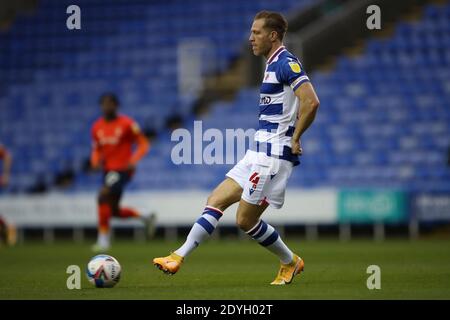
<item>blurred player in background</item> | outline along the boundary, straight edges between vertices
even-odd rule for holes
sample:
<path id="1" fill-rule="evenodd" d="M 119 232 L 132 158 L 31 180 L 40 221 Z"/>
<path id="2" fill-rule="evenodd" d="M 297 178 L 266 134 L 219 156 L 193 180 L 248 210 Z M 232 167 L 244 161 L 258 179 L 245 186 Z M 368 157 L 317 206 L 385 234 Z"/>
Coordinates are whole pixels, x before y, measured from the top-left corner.
<path id="1" fill-rule="evenodd" d="M 2 171 L 0 173 L 0 189 L 5 187 L 8 186 L 9 182 L 12 164 L 12 157 L 11 155 L 5 147 L 0 143 L 0 159 L 3 163 L 2 167 Z"/>
<path id="2" fill-rule="evenodd" d="M 10 152 L 0 143 L 0 159 L 3 163 L 2 166 L 2 171 L 0 171 L 0 191 L 8 186 L 10 180 L 10 176 L 12 165 L 12 157 Z M 16 231 L 15 227 L 11 224 L 7 223 L 5 219 L 1 217 L 1 212 L 0 215 L 0 246 L 3 242 L 8 245 L 13 245 L 16 241 Z"/>
<path id="3" fill-rule="evenodd" d="M 271 285 L 283 285 L 291 283 L 293 277 L 305 269 L 303 260 L 289 249 L 272 226 L 259 218 L 269 205 L 277 209 L 281 208 L 284 202 L 285 188 L 293 167 L 299 163 L 298 156 L 302 154 L 300 138 L 312 123 L 319 105 L 319 101 L 311 84 L 298 59 L 284 48 L 282 42 L 287 29 L 287 20 L 279 13 L 263 11 L 257 14 L 254 19 L 249 40 L 255 56 L 264 56 L 267 60 L 266 68 L 261 90 L 259 108 L 259 128 L 255 135 L 255 147 L 247 151 L 246 156 L 227 173 L 227 177 L 210 195 L 202 215 L 193 226 L 184 244 L 168 256 L 154 259 L 153 263 L 164 272 L 173 274 L 178 271 L 186 256 L 192 252 L 198 245 L 207 239 L 216 227 L 226 208 L 239 201 L 236 217 L 238 226 L 266 249 L 278 256 L 281 264 L 278 274 Z"/>
<path id="4" fill-rule="evenodd" d="M 104 251 L 110 249 L 110 221 L 112 217 L 123 218 L 142 218 L 146 226 L 147 234 L 151 233 L 154 227 L 155 214 L 144 216 L 135 209 L 127 207 L 120 207 L 120 202 L 124 187 L 131 179 L 136 169 L 136 165 L 149 151 L 150 143 L 134 120 L 124 115 L 118 114 L 119 100 L 113 93 L 107 93 L 101 96 L 100 101 L 103 116 L 94 123 L 91 134 L 93 142 L 91 157 L 91 165 L 94 170 L 103 169 L 103 184 L 98 196 L 98 239 L 93 248 L 94 251 Z M 136 144 L 136 150 L 132 150 Z"/>

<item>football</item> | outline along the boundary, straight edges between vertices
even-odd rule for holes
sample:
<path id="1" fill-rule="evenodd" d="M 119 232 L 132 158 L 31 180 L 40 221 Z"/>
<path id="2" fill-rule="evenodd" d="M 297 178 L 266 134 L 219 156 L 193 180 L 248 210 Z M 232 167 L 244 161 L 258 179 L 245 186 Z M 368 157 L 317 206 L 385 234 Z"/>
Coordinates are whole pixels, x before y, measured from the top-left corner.
<path id="1" fill-rule="evenodd" d="M 93 257 L 89 262 L 87 266 L 86 272 L 88 280 L 98 288 L 111 288 L 115 286 L 119 281 L 121 276 L 121 267 L 117 259 L 109 255 L 102 254 Z"/>

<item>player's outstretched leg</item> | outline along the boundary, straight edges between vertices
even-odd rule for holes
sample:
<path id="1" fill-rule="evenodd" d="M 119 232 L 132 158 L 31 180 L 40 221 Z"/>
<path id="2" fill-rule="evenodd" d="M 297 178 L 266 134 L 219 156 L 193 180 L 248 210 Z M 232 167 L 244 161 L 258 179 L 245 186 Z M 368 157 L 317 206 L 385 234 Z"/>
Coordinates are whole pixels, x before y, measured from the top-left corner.
<path id="1" fill-rule="evenodd" d="M 282 240 L 277 231 L 269 224 L 262 220 L 258 220 L 260 221 L 251 229 L 247 233 L 262 246 L 278 256 L 280 259 L 280 268 L 275 280 L 270 284 L 275 285 L 281 285 L 290 284 L 296 275 L 303 271 L 304 267 L 304 261 L 290 250 Z"/>
<path id="2" fill-rule="evenodd" d="M 259 218 L 267 206 L 267 204 L 260 205 L 256 205 L 248 203 L 244 200 L 241 200 L 239 206 L 237 214 L 237 222 L 239 227 L 266 249 L 278 256 L 281 265 L 278 273 L 275 279 L 271 284 L 274 285 L 283 285 L 291 283 L 295 275 L 299 274 L 304 268 L 304 262 L 300 257 L 292 252 L 282 240 L 280 236 L 274 227 Z"/>
<path id="3" fill-rule="evenodd" d="M 147 240 L 152 239 L 155 237 L 156 229 L 157 214 L 155 212 L 151 212 L 147 215 L 142 217 L 145 225 L 145 229 L 146 235 Z"/>
<path id="4" fill-rule="evenodd" d="M 97 243 L 93 245 L 92 250 L 95 252 L 104 252 L 110 250 L 110 223 L 111 217 L 113 213 L 112 206 L 112 202 L 110 189 L 108 187 L 104 187 L 99 191 L 97 208 L 98 214 L 98 228 Z"/>
<path id="5" fill-rule="evenodd" d="M 152 212 L 146 215 L 141 213 L 137 210 L 133 208 L 129 207 L 122 207 L 117 210 L 118 214 L 118 217 L 122 219 L 134 218 L 141 219 L 143 222 L 145 226 L 145 231 L 147 239 L 150 239 L 154 237 L 156 225 L 156 213 Z"/>
<path id="6" fill-rule="evenodd" d="M 95 252 L 99 252 L 108 251 L 110 247 L 110 225 L 111 211 L 109 203 L 98 203 L 98 228 L 97 243 L 91 248 Z"/>
<path id="7" fill-rule="evenodd" d="M 227 178 L 216 188 L 208 199 L 207 204 L 201 216 L 194 224 L 190 231 L 184 244 L 179 248 L 167 256 L 153 259 L 153 264 L 162 271 L 168 274 L 175 274 L 180 268 L 185 258 L 204 241 L 209 238 L 217 226 L 219 221 L 223 214 L 223 211 L 232 204 L 238 201 L 242 192 L 242 188 L 237 183 L 231 179 Z"/>
<path id="8" fill-rule="evenodd" d="M 174 274 L 178 271 L 185 257 L 191 253 L 199 244 L 208 239 L 215 229 L 219 221 L 223 214 L 224 213 L 220 210 L 211 206 L 206 206 L 201 216 L 195 223 L 191 229 L 184 244 L 178 249 L 168 256 L 160 258 L 155 258 L 153 261 L 154 265 L 165 273 Z"/>
<path id="9" fill-rule="evenodd" d="M 123 219 L 132 218 L 140 218 L 141 216 L 141 214 L 136 209 L 128 207 L 123 207 L 119 209 L 118 216 Z"/>

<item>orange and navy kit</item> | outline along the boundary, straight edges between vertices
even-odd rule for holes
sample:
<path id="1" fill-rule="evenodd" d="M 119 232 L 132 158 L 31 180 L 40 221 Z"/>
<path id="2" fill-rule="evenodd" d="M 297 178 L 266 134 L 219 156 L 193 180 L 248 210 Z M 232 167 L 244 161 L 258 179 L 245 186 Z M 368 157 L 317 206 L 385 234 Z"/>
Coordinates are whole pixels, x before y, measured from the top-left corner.
<path id="1" fill-rule="evenodd" d="M 93 146 L 91 156 L 91 165 L 94 167 L 102 166 L 104 173 L 104 184 L 112 189 L 111 191 L 121 193 L 124 186 L 131 178 L 134 172 L 129 168 L 135 166 L 149 150 L 149 143 L 147 139 L 141 131 L 137 123 L 132 119 L 124 115 L 118 115 L 115 119 L 107 120 L 103 117 L 97 120 L 92 127 L 91 135 L 92 133 Z M 133 151 L 134 144 L 138 147 Z"/>
<path id="2" fill-rule="evenodd" d="M 0 143 L 0 160 L 2 160 L 6 158 L 9 154 L 7 149 Z M 2 184 L 1 184 L 3 177 L 2 179 L 2 174 L 4 174 L 1 169 L 1 166 L 0 169 L 0 190 L 1 192 Z"/>

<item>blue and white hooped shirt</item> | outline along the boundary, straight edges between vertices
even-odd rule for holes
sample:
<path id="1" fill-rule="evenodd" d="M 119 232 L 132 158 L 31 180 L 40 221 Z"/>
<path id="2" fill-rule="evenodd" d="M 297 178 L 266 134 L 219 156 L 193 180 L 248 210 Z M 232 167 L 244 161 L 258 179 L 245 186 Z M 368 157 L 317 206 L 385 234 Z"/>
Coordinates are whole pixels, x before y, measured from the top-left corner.
<path id="1" fill-rule="evenodd" d="M 298 156 L 291 153 L 291 140 L 295 127 L 299 103 L 298 99 L 294 93 L 297 88 L 305 82 L 310 81 L 297 57 L 292 54 L 282 46 L 274 52 L 267 62 L 263 81 L 260 90 L 259 115 L 259 127 L 255 135 L 255 144 L 252 149 L 260 153 L 264 153 L 268 156 L 290 161 L 295 165 L 299 164 Z"/>

